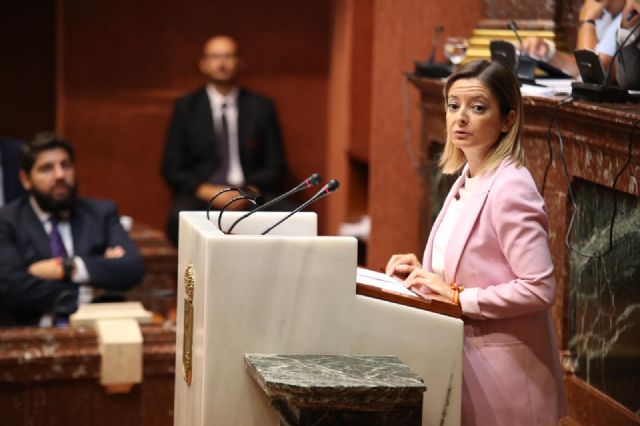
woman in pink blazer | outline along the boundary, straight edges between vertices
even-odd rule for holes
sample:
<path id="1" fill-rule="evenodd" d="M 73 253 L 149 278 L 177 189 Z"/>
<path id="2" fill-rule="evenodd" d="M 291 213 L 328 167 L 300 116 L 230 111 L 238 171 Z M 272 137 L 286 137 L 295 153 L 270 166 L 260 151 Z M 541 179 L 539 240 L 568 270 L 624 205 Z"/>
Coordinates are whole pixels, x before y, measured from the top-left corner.
<path id="1" fill-rule="evenodd" d="M 562 376 L 550 312 L 555 296 L 555 284 L 547 232 L 547 219 L 543 201 L 528 170 L 523 165 L 524 157 L 520 139 L 522 124 L 522 103 L 518 83 L 511 71 L 497 63 L 478 61 L 467 64 L 450 77 L 445 86 L 447 139 L 441 163 L 444 173 L 461 173 L 448 195 L 431 231 L 422 262 L 413 254 L 393 255 L 387 266 L 387 274 L 405 276 L 404 285 L 424 294 L 437 293 L 460 305 L 464 316 L 464 337 L 462 420 L 463 425 L 555 425 L 565 410 Z"/>

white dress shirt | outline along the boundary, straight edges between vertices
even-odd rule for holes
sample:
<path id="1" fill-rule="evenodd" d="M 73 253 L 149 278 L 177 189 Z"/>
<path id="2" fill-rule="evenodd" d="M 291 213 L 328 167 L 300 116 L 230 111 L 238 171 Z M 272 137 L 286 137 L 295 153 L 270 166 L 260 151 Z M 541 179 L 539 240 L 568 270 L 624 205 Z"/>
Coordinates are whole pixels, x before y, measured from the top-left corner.
<path id="1" fill-rule="evenodd" d="M 478 176 L 472 177 L 466 176 L 464 184 L 460 189 L 457 197 L 452 199 L 434 238 L 432 257 L 432 270 L 444 280 L 444 268 L 446 251 L 449 241 L 455 237 L 455 232 L 457 223 L 465 208 L 470 198 L 477 190 Z M 462 311 L 467 315 L 479 317 L 480 313 L 480 308 L 478 303 L 477 288 L 469 288 L 459 294 Z"/>
<path id="2" fill-rule="evenodd" d="M 460 189 L 457 197 L 453 198 L 434 237 L 432 257 L 432 268 L 435 273 L 444 279 L 444 272 L 445 256 L 448 243 L 451 238 L 455 238 L 455 231 L 458 220 L 462 214 L 470 196 L 473 194 L 474 188 L 478 181 L 477 177 L 470 177 L 466 176 L 464 184 Z"/>
<path id="3" fill-rule="evenodd" d="M 608 55 L 613 56 L 616 50 L 616 34 L 621 22 L 622 13 L 618 13 L 615 17 L 605 10 L 602 17 L 596 20 L 596 31 L 598 42 L 595 48 L 596 52 Z"/>
<path id="4" fill-rule="evenodd" d="M 631 28 L 618 28 L 617 31 L 617 38 L 616 42 L 617 46 L 621 46 L 622 44 L 629 35 L 630 31 L 631 33 Z M 638 37 L 639 32 L 635 32 L 634 34 L 630 36 L 628 40 L 626 41 L 625 46 L 628 46 L 634 43 Z M 640 49 L 640 46 L 637 47 Z"/>
<path id="5" fill-rule="evenodd" d="M 207 85 L 206 89 L 213 114 L 214 127 L 217 129 L 222 129 L 222 106 L 225 105 L 227 123 L 228 127 L 229 155 L 228 162 L 229 166 L 226 179 L 228 184 L 235 186 L 240 186 L 244 184 L 245 179 L 241 164 L 239 151 L 238 128 L 238 109 L 237 105 L 238 89 L 233 89 L 228 95 L 224 96 L 217 91 L 213 85 Z"/>

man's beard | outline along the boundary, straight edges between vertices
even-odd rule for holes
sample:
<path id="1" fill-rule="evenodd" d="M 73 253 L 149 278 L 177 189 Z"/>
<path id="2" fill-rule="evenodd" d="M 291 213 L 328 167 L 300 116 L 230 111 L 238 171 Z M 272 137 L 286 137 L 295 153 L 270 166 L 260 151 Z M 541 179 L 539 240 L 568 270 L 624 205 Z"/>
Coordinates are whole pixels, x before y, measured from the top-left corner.
<path id="1" fill-rule="evenodd" d="M 77 196 L 77 185 L 68 186 L 69 191 L 66 197 L 62 199 L 56 199 L 47 193 L 41 192 L 32 187 L 31 192 L 41 209 L 46 212 L 56 214 L 66 211 L 70 211 L 75 203 Z"/>

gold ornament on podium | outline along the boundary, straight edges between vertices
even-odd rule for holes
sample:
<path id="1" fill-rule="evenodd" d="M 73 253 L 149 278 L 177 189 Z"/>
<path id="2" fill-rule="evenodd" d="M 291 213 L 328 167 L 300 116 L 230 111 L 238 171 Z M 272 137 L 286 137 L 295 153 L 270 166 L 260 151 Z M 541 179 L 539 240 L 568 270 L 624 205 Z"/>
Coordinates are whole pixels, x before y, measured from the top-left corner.
<path id="1" fill-rule="evenodd" d="M 184 323 L 183 346 L 183 358 L 182 362 L 183 366 L 183 376 L 187 384 L 191 385 L 192 377 L 192 361 L 193 327 L 194 316 L 193 309 L 193 301 L 195 282 L 195 272 L 192 264 L 189 264 L 186 269 L 184 276 L 185 293 L 184 304 Z"/>

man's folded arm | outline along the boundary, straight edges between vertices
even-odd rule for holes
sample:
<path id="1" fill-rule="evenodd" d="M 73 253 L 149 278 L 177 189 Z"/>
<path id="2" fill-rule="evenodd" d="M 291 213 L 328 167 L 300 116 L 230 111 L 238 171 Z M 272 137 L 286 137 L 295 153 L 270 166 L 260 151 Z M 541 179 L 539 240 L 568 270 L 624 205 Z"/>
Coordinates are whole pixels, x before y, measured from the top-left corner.
<path id="1" fill-rule="evenodd" d="M 89 275 L 90 286 L 113 290 L 126 290 L 142 281 L 144 273 L 143 261 L 135 245 L 121 225 L 115 204 L 112 204 L 105 218 L 105 223 L 107 235 L 108 247 L 122 246 L 125 255 L 117 258 L 108 258 L 104 256 L 104 253 L 98 256 L 81 256 Z"/>
<path id="2" fill-rule="evenodd" d="M 59 281 L 43 280 L 32 275 L 27 272 L 28 265 L 23 261 L 23 257 L 19 252 L 15 243 L 10 237 L 5 224 L 0 224 L 0 296 L 8 306 L 14 309 L 25 310 L 44 313 L 50 310 L 58 297 L 65 291 L 73 291 L 78 287 L 74 284 Z"/>

